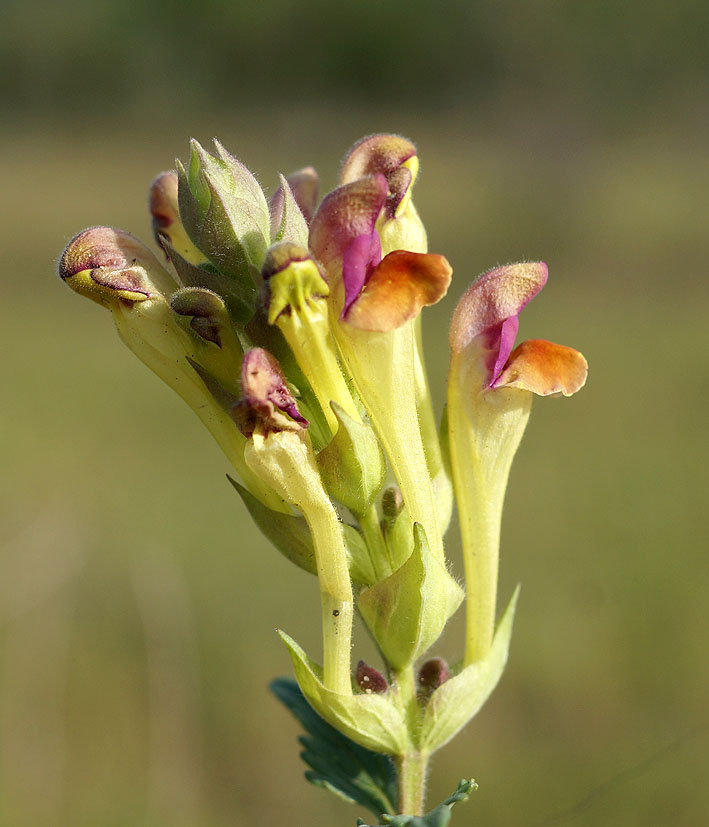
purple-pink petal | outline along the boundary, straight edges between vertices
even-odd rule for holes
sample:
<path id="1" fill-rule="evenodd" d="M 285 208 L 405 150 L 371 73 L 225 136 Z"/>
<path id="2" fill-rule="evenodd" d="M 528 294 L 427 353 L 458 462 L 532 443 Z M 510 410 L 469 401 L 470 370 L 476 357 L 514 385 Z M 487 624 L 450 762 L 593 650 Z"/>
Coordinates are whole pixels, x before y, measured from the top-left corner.
<path id="1" fill-rule="evenodd" d="M 519 326 L 519 319 L 516 315 L 508 318 L 500 325 L 498 352 L 491 373 L 489 386 L 492 387 L 495 381 L 502 371 L 513 349 L 515 340 Z"/>
<path id="2" fill-rule="evenodd" d="M 309 246 L 315 257 L 325 268 L 328 272 L 337 270 L 348 247 L 359 236 L 372 233 L 380 213 L 386 202 L 388 190 L 387 179 L 382 175 L 373 175 L 342 185 L 327 195 L 318 208 L 310 227 Z"/>
<path id="3" fill-rule="evenodd" d="M 546 265 L 540 262 L 523 262 L 492 269 L 481 276 L 468 288 L 461 298 L 455 310 L 451 324 L 449 338 L 451 349 L 456 353 L 460 352 L 479 336 L 488 332 L 496 335 L 506 320 L 517 316 L 526 305 L 543 287 L 547 280 L 548 273 Z"/>
<path id="4" fill-rule="evenodd" d="M 357 236 L 346 249 L 343 256 L 342 274 L 345 292 L 345 298 L 343 310 L 340 318 L 344 318 L 348 310 L 360 294 L 371 272 L 381 260 L 381 244 L 377 231 Z"/>

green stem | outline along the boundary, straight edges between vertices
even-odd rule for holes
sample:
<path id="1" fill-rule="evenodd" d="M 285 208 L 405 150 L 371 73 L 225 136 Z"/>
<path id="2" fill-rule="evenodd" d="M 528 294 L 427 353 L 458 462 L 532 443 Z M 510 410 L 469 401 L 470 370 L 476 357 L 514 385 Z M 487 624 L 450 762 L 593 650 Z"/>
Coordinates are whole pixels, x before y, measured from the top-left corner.
<path id="1" fill-rule="evenodd" d="M 394 671 L 392 675 L 397 694 L 398 702 L 405 716 L 410 735 L 410 748 L 406 753 L 395 758 L 398 778 L 398 806 L 400 814 L 415 815 L 423 815 L 426 777 L 429 759 L 429 754 L 416 748 L 421 718 L 421 711 L 417 698 L 413 666 Z"/>
<path id="2" fill-rule="evenodd" d="M 321 600 L 323 643 L 323 682 L 327 688 L 344 695 L 352 695 L 350 660 L 354 605 L 352 590 L 341 528 L 334 511 L 330 509 L 304 511 L 313 538 Z"/>
<path id="3" fill-rule="evenodd" d="M 256 432 L 247 444 L 245 458 L 250 468 L 273 487 L 280 495 L 303 513 L 312 534 L 321 600 L 323 636 L 323 680 L 326 687 L 339 694 L 352 695 L 350 657 L 354 602 L 348 566 L 348 557 L 338 516 L 322 485 L 310 442 L 301 432 L 281 431 L 264 436 Z"/>
<path id="4" fill-rule="evenodd" d="M 364 514 L 357 515 L 358 521 L 368 549 L 370 561 L 377 581 L 383 579 L 393 571 L 393 562 L 383 535 L 379 518 L 376 508 L 373 504 Z"/>
<path id="5" fill-rule="evenodd" d="M 421 816 L 424 810 L 425 790 L 429 758 L 427 753 L 416 751 L 397 757 L 396 762 L 398 777 L 399 809 L 401 814 Z"/>

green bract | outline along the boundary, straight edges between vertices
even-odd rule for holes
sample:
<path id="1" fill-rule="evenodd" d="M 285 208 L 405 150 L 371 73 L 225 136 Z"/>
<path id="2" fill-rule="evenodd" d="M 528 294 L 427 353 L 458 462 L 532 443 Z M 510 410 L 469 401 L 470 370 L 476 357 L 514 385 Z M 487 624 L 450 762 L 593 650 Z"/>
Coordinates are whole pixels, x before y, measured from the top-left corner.
<path id="1" fill-rule="evenodd" d="M 261 187 L 249 170 L 229 154 L 219 143 L 215 142 L 218 157 L 208 154 L 198 142 L 192 140 L 190 161 L 187 170 L 178 162 L 178 200 L 181 219 L 191 240 L 220 271 L 238 280 L 246 293 L 253 290 L 250 273 L 260 269 L 270 242 L 270 218 L 268 206 Z"/>
<path id="2" fill-rule="evenodd" d="M 321 476 L 330 495 L 357 515 L 366 513 L 374 504 L 384 485 L 386 473 L 386 460 L 375 433 L 369 424 L 351 418 L 340 405 L 332 401 L 331 406 L 338 423 L 337 430 L 332 440 L 319 454 L 317 459 Z"/>
<path id="3" fill-rule="evenodd" d="M 464 597 L 462 590 L 430 550 L 423 528 L 418 524 L 414 524 L 414 548 L 406 562 L 388 577 L 361 592 L 358 599 L 358 608 L 388 662 L 396 669 L 407 668 L 438 639 L 447 621 L 458 608 Z"/>

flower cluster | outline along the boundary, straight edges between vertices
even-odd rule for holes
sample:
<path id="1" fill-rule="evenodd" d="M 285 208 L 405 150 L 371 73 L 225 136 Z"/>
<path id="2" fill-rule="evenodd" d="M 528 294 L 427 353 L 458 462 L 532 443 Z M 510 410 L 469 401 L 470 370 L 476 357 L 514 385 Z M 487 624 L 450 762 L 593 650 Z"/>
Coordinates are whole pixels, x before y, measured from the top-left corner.
<path id="1" fill-rule="evenodd" d="M 408 779 L 478 711 L 500 677 L 507 655 L 515 599 L 495 629 L 499 534 L 502 504 L 510 465 L 529 415 L 532 395 L 571 395 L 584 384 L 588 366 L 578 351 L 536 339 L 514 346 L 520 310 L 544 287 L 548 271 L 542 263 L 521 263 L 489 270 L 469 286 L 456 308 L 450 330 L 451 357 L 447 409 L 441 432 L 431 402 L 421 344 L 420 312 L 446 295 L 453 271 L 444 256 L 427 252 L 426 232 L 411 199 L 419 165 L 415 145 L 396 135 L 374 135 L 356 143 L 342 164 L 338 186 L 318 204 L 318 176 L 310 166 L 283 178 L 269 203 L 253 175 L 217 142 L 212 155 L 193 140 L 189 162 L 157 177 L 149 190 L 153 230 L 163 261 L 130 234 L 99 225 L 72 239 L 60 259 L 60 275 L 69 286 L 110 310 L 123 342 L 193 408 L 229 458 L 238 479 L 232 481 L 260 529 L 289 560 L 318 576 L 324 641 L 319 664 L 291 638 L 283 633 L 303 695 L 323 718 L 359 745 L 393 756 Z M 464 655 L 456 666 L 426 655 L 464 599 L 467 620 Z M 352 627 L 355 610 L 362 616 L 383 657 L 382 671 L 362 662 L 351 670 Z M 449 574 L 443 542 L 455 502 L 459 510 L 465 571 L 464 588 Z"/>

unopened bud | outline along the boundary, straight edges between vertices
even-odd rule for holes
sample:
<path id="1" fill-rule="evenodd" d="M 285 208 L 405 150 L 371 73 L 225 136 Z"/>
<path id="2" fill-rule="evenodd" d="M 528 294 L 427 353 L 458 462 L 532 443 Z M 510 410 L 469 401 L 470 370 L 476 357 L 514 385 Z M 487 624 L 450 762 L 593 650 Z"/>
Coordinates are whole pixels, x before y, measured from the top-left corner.
<path id="1" fill-rule="evenodd" d="M 206 257 L 199 251 L 188 236 L 179 214 L 178 199 L 178 177 L 176 171 L 167 171 L 158 175 L 151 184 L 149 192 L 149 207 L 152 217 L 152 223 L 153 233 L 156 241 L 164 250 L 169 259 L 174 259 L 174 252 L 191 264 L 198 265 L 207 261 Z"/>
<path id="2" fill-rule="evenodd" d="M 145 245 L 127 232 L 104 226 L 97 226 L 85 230 L 74 237 L 64 250 L 59 263 L 59 275 L 72 289 L 99 303 L 109 307 L 117 301 L 140 302 L 160 295 L 164 292 L 170 294 L 176 287 L 175 282 Z"/>
<path id="3" fill-rule="evenodd" d="M 211 156 L 194 139 L 191 143 L 191 156 L 188 170 L 177 162 L 179 212 L 187 232 L 192 241 L 220 271 L 238 280 L 243 291 L 253 293 L 252 272 L 260 270 L 270 239 L 270 220 L 268 206 L 260 186 L 248 169 L 227 152 L 216 140 L 217 156 Z"/>
<path id="4" fill-rule="evenodd" d="M 420 668 L 418 678 L 418 684 L 423 691 L 429 693 L 436 689 L 442 684 L 450 678 L 450 671 L 447 662 L 439 657 L 435 657 L 425 662 Z"/>
<path id="5" fill-rule="evenodd" d="M 388 688 L 388 684 L 386 679 L 382 674 L 372 667 L 368 665 L 361 659 L 357 665 L 355 676 L 356 681 L 360 689 L 367 694 L 382 694 L 386 692 Z"/>
<path id="6" fill-rule="evenodd" d="M 200 337 L 220 347 L 222 346 L 222 338 L 221 331 L 228 322 L 228 315 L 225 304 L 217 294 L 209 290 L 200 288 L 185 288 L 174 294 L 170 301 L 171 308 L 177 314 L 182 316 L 191 317 L 190 326 Z"/>
<path id="7" fill-rule="evenodd" d="M 188 287 L 176 292 L 170 300 L 172 312 L 188 320 L 191 330 L 200 338 L 194 342 L 196 359 L 211 376 L 224 390 L 238 398 L 239 394 L 239 368 L 243 355 L 243 350 L 225 303 L 219 295 L 205 288 Z"/>
<path id="8" fill-rule="evenodd" d="M 381 501 L 383 518 L 388 523 L 395 520 L 404 507 L 404 501 L 399 487 L 395 485 L 390 485 L 383 491 Z"/>

